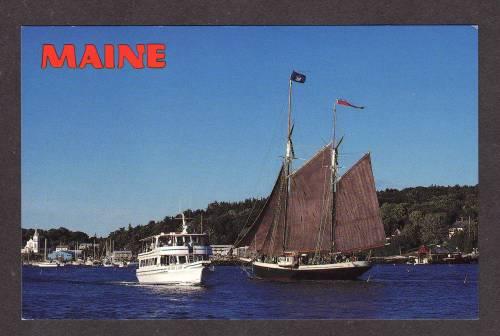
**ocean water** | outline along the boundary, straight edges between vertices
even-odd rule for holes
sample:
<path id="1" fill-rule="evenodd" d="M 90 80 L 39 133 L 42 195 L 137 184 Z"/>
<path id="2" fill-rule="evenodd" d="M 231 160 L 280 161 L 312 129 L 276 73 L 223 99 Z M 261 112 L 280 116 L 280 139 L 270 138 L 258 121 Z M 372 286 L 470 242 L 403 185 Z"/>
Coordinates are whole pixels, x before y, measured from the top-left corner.
<path id="1" fill-rule="evenodd" d="M 278 282 L 250 279 L 242 268 L 237 266 L 216 266 L 214 271 L 208 273 L 206 284 L 202 286 L 141 285 L 137 283 L 134 267 L 124 268 L 83 267 L 67 266 L 60 268 L 41 268 L 23 265 L 22 280 L 22 318 L 27 319 L 477 319 L 479 311 L 478 294 L 478 276 L 479 266 L 475 264 L 466 265 L 376 265 L 358 281 L 338 281 Z"/>

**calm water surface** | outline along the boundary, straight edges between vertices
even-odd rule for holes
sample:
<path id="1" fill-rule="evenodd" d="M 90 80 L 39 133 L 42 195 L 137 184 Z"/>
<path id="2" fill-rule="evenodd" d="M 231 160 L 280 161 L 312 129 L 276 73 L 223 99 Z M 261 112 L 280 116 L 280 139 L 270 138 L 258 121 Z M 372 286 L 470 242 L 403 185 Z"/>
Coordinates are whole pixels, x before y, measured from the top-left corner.
<path id="1" fill-rule="evenodd" d="M 23 265 L 23 318 L 28 319 L 442 319 L 478 319 L 478 265 L 471 265 L 376 265 L 358 281 L 277 282 L 249 279 L 242 268 L 235 266 L 217 266 L 214 272 L 209 272 L 206 284 L 200 287 L 180 286 L 139 285 L 135 277 L 135 268 L 107 268 L 66 266 L 61 268 L 40 268 Z"/>

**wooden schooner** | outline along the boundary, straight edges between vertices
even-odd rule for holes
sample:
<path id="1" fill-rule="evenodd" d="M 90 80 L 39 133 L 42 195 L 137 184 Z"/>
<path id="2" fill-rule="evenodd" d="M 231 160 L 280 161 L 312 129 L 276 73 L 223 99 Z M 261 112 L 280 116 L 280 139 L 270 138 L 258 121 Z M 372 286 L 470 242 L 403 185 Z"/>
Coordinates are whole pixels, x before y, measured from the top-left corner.
<path id="1" fill-rule="evenodd" d="M 291 122 L 292 82 L 305 83 L 305 76 L 294 71 L 289 82 L 288 119 L 288 132 L 285 157 L 271 194 L 255 221 L 241 231 L 235 243 L 235 248 L 245 247 L 246 255 L 251 259 L 254 277 L 278 280 L 304 279 L 309 280 L 344 280 L 357 278 L 370 268 L 371 264 L 365 252 L 385 245 L 385 234 L 381 219 L 369 153 L 365 155 L 346 172 L 342 176 L 338 176 L 338 149 L 343 139 L 337 142 L 335 138 L 336 104 L 358 107 L 338 99 L 334 105 L 334 121 L 332 141 L 321 149 L 299 169 L 292 171 L 291 165 L 294 155 L 292 138 L 293 126 Z"/>

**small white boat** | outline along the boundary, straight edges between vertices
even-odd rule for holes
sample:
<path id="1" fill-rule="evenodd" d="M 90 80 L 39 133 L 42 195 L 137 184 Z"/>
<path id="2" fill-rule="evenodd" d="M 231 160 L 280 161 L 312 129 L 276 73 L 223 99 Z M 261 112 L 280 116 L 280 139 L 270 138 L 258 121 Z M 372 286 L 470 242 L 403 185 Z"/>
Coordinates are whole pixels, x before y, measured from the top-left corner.
<path id="1" fill-rule="evenodd" d="M 57 262 L 47 260 L 47 240 L 45 237 L 44 254 L 44 261 L 36 263 L 33 264 L 33 266 L 43 267 L 44 268 L 57 267 L 59 266 Z"/>
<path id="2" fill-rule="evenodd" d="M 114 263 L 114 266 L 116 266 L 120 268 L 123 268 L 128 266 L 128 264 L 127 263 L 123 261 L 119 261 L 119 262 Z"/>
<path id="3" fill-rule="evenodd" d="M 103 260 L 102 265 L 104 267 L 113 267 L 115 266 L 110 260 L 106 258 L 106 259 Z"/>
<path id="4" fill-rule="evenodd" d="M 76 260 L 71 262 L 71 265 L 76 266 L 80 266 L 84 264 L 84 261 L 80 259 L 78 259 Z"/>
<path id="5" fill-rule="evenodd" d="M 55 262 L 46 261 L 42 262 L 33 265 L 35 266 L 47 268 L 52 267 L 58 267 L 59 265 L 59 264 Z"/>

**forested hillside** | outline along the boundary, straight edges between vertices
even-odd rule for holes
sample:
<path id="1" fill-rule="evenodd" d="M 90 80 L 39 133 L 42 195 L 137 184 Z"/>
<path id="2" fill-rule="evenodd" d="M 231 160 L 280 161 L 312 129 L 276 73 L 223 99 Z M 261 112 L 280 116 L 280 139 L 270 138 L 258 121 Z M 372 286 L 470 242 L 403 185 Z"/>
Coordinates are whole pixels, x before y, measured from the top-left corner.
<path id="1" fill-rule="evenodd" d="M 437 186 L 408 188 L 402 190 L 388 189 L 378 192 L 378 197 L 385 230 L 387 236 L 396 235 L 392 240 L 392 246 L 403 249 L 411 249 L 423 244 L 436 244 L 447 240 L 449 228 L 460 218 L 466 219 L 471 218 L 471 225 L 447 243 L 461 248 L 468 249 L 477 245 L 478 192 L 478 186 L 455 186 L 451 187 Z M 202 224 L 204 232 L 208 233 L 212 244 L 232 244 L 245 224 L 253 222 L 266 200 L 253 198 L 238 202 L 214 202 L 209 204 L 206 209 L 190 210 L 185 211 L 185 215 L 189 218 L 191 232 L 200 232 Z M 47 231 L 39 230 L 42 239 L 47 237 L 49 247 L 54 247 L 60 244 L 68 244 L 72 246 L 76 241 L 83 242 L 90 242 L 95 238 L 100 245 L 104 247 L 104 240 L 109 238 L 114 241 L 115 249 L 129 249 L 136 253 L 140 247 L 139 239 L 162 232 L 177 231 L 181 229 L 181 223 L 180 216 L 173 217 L 168 216 L 158 221 L 152 220 L 142 225 L 132 226 L 130 224 L 110 233 L 108 237 L 90 237 L 82 232 L 73 232 L 64 228 L 52 229 Z M 23 244 L 33 235 L 34 229 L 23 229 Z"/>

